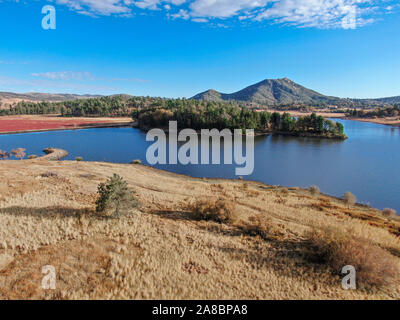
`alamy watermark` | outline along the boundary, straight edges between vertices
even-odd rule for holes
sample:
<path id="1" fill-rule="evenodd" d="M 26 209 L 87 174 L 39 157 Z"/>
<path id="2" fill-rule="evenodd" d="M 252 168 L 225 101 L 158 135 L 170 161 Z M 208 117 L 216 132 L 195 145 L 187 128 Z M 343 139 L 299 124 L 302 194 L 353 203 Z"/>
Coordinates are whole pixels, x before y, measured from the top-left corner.
<path id="1" fill-rule="evenodd" d="M 42 270 L 42 274 L 46 275 L 42 278 L 42 284 L 41 282 L 42 288 L 42 289 L 47 290 L 55 290 L 56 288 L 56 272 L 55 267 L 50 265 L 45 265 L 47 266 L 43 266 Z"/>
<path id="2" fill-rule="evenodd" d="M 356 290 L 356 270 L 354 266 L 349 265 L 342 267 L 342 274 L 346 274 L 346 275 L 342 280 L 342 288 L 345 290 Z"/>
<path id="3" fill-rule="evenodd" d="M 54 6 L 50 5 L 45 5 L 42 9 L 42 14 L 46 14 L 45 15 L 42 20 L 42 28 L 45 30 L 51 30 L 49 29 L 55 30 L 56 28 L 56 10 Z"/>
<path id="4" fill-rule="evenodd" d="M 167 135 L 163 129 L 153 129 L 148 132 L 146 138 L 147 141 L 156 141 L 147 150 L 146 155 L 146 159 L 149 164 L 154 165 L 159 164 L 163 165 L 167 164 L 174 165 L 179 163 L 183 165 L 199 165 L 210 165 L 210 138 L 211 140 L 211 164 L 215 165 L 222 164 L 221 157 L 221 140 L 223 139 L 223 148 L 224 159 L 223 164 L 230 165 L 234 163 L 238 166 L 235 170 L 235 174 L 239 176 L 247 176 L 252 174 L 254 170 L 254 130 L 245 130 L 245 137 L 246 140 L 244 148 L 243 147 L 243 129 L 235 129 L 233 133 L 228 128 L 221 131 L 214 129 L 204 129 L 199 133 L 192 129 L 184 129 L 178 132 L 178 125 L 176 121 L 170 121 L 168 133 L 168 149 L 167 146 Z M 178 151 L 178 142 L 187 142 L 181 146 Z M 201 141 L 200 154 L 199 153 L 199 136 Z M 243 155 L 243 148 L 246 154 Z"/>

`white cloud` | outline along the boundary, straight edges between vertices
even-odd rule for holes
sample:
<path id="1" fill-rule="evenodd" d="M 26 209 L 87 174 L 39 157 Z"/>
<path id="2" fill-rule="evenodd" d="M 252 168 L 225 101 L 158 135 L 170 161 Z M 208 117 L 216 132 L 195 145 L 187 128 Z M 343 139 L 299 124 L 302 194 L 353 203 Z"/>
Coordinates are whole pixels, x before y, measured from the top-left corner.
<path id="1" fill-rule="evenodd" d="M 135 11 L 146 10 L 154 10 L 163 11 L 169 17 L 173 19 L 179 18 L 196 22 L 205 22 L 206 20 L 215 25 L 232 18 L 238 21 L 272 23 L 278 23 L 301 27 L 334 28 L 343 26 L 343 19 L 349 19 L 349 12 L 356 12 L 355 23 L 357 27 L 373 22 L 378 15 L 392 13 L 397 6 L 395 0 L 53 0 L 60 5 L 64 5 L 81 14 L 92 15 L 115 15 L 123 17 L 131 17 Z"/>
<path id="2" fill-rule="evenodd" d="M 265 7 L 269 3 L 273 2 L 275 0 L 233 0 L 196 0 L 190 4 L 191 14 L 198 17 L 207 17 L 226 18 L 231 17 L 236 15 L 240 12 L 245 10 L 259 9 Z"/>
<path id="3" fill-rule="evenodd" d="M 87 93 L 88 91 L 100 93 L 104 93 L 106 91 L 110 92 L 112 91 L 117 92 L 117 89 L 109 86 L 83 83 L 75 83 L 60 81 L 56 81 L 45 79 L 35 79 L 31 80 L 9 77 L 0 75 L 0 84 L 4 91 L 27 91 L 25 90 L 40 92 L 48 92 L 49 89 L 63 92 L 67 92 L 76 93 L 76 91 L 80 91 L 82 93 Z"/>
<path id="4" fill-rule="evenodd" d="M 92 13 L 101 15 L 120 14 L 124 14 L 132 12 L 129 6 L 133 1 L 106 0 L 56 0 L 56 3 L 62 5 L 67 5 L 71 9 L 77 11 L 81 13 Z"/>
<path id="5" fill-rule="evenodd" d="M 117 81 L 124 82 L 122 81 L 131 82 L 136 82 L 145 83 L 150 81 L 144 79 L 138 78 L 119 78 L 121 77 L 113 78 L 109 78 L 97 77 L 93 75 L 89 72 L 85 72 L 63 71 L 58 71 L 54 72 L 30 73 L 32 77 L 54 81 L 79 81 L 83 82 L 88 81 L 113 81 L 111 82 Z"/>
<path id="6" fill-rule="evenodd" d="M 62 71 L 60 72 L 54 72 L 36 73 L 32 73 L 31 76 L 39 78 L 43 78 L 51 80 L 94 80 L 94 77 L 88 72 L 78 72 L 66 71 Z"/>
<path id="7" fill-rule="evenodd" d="M 207 19 L 203 18 L 193 18 L 192 20 L 193 22 L 202 23 L 207 23 L 208 21 Z"/>
<path id="8" fill-rule="evenodd" d="M 273 20 L 279 23 L 285 23 L 298 26 L 313 27 L 322 27 L 326 28 L 342 26 L 348 20 L 355 19 L 354 23 L 359 26 L 365 24 L 366 20 L 363 18 L 363 14 L 368 9 L 362 5 L 371 4 L 371 0 L 310 0 L 306 1 L 302 0 L 286 0 L 284 1 L 277 1 L 269 8 L 263 10 L 256 16 L 255 20 Z"/>

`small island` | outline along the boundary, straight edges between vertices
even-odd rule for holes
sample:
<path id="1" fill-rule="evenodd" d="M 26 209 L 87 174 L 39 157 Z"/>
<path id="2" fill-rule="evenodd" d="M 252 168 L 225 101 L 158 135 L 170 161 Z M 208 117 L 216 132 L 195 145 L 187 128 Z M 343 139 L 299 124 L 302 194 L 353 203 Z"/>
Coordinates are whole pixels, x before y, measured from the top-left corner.
<path id="1" fill-rule="evenodd" d="M 281 114 L 277 112 L 257 111 L 226 104 L 213 104 L 209 103 L 205 106 L 198 104 L 189 104 L 173 105 L 167 105 L 163 107 L 156 107 L 139 110 L 133 113 L 133 119 L 137 121 L 137 126 L 145 131 L 154 128 L 167 128 L 170 121 L 177 121 L 179 129 L 189 128 L 200 131 L 202 129 L 242 129 L 244 133 L 246 129 L 253 129 L 256 135 L 271 134 L 277 134 L 297 136 L 345 140 L 347 137 L 344 132 L 344 127 L 341 123 L 332 121 L 316 115 L 316 112 L 309 115 L 297 117 L 293 117 L 288 113 Z"/>

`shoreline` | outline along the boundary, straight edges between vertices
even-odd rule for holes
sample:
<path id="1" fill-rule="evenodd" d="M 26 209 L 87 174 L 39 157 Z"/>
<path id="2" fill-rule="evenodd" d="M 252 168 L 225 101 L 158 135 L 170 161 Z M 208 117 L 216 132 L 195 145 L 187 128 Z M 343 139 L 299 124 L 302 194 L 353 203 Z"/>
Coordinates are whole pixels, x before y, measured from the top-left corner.
<path id="1" fill-rule="evenodd" d="M 400 120 L 388 118 L 355 118 L 347 117 L 345 113 L 333 112 L 332 113 L 324 111 L 319 111 L 321 112 L 316 111 L 317 116 L 322 116 L 325 118 L 338 119 L 355 121 L 362 122 L 366 122 L 395 127 L 400 127 Z M 285 113 L 289 113 L 292 116 L 301 116 L 310 115 L 313 113 L 311 112 L 303 112 L 290 110 L 288 111 L 273 110 L 273 109 L 267 111 L 272 112 L 277 112 L 281 114 Z"/>
<path id="2" fill-rule="evenodd" d="M 236 299 L 295 299 L 300 296 L 310 299 L 383 299 L 400 297 L 400 289 L 395 285 L 372 291 L 344 291 L 340 285 L 341 280 L 326 264 L 316 264 L 312 258 L 307 258 L 311 248 L 305 240 L 310 232 L 316 230 L 351 230 L 356 238 L 371 239 L 372 244 L 390 253 L 399 246 L 398 233 L 399 221 L 386 218 L 378 209 L 349 204 L 342 200 L 300 188 L 287 188 L 249 181 L 194 178 L 139 165 L 100 162 L 52 161 L 24 162 L 17 160 L 0 162 L 1 226 L 2 259 L 0 282 L 3 289 L 0 294 L 3 299 L 23 298 L 38 299 L 49 299 L 48 293 L 36 289 L 41 267 L 49 262 L 64 264 L 57 273 L 64 280 L 58 282 L 56 296 L 67 300 L 91 298 L 96 299 L 136 299 L 152 297 L 163 299 L 220 299 L 222 294 L 212 286 L 204 286 L 204 283 L 216 283 L 225 290 L 223 298 Z M 140 208 L 133 208 L 116 219 L 96 213 L 97 187 L 114 174 L 121 176 L 140 203 Z M 231 223 L 219 223 L 198 218 L 194 215 L 198 203 L 213 203 L 218 200 L 224 203 L 235 220 Z M 203 287 L 201 291 L 184 291 L 192 287 Z M 273 283 L 273 286 L 259 287 L 259 283 Z M 394 263 L 400 263 L 399 256 L 393 255 Z M 22 285 L 30 290 L 19 290 Z M 121 277 L 128 282 L 119 281 Z"/>
<path id="3" fill-rule="evenodd" d="M 387 122 L 391 120 L 388 120 L 384 118 L 383 117 L 380 121 L 380 118 L 375 119 L 365 118 L 353 118 L 345 117 L 341 119 L 348 120 L 362 122 L 366 122 L 383 125 L 388 126 L 396 127 L 400 127 L 400 120 L 394 120 L 394 122 L 393 123 Z"/>
<path id="4" fill-rule="evenodd" d="M 343 141 L 348 139 L 347 135 L 341 136 L 333 136 L 321 135 L 305 132 L 306 133 L 292 132 L 270 131 L 264 130 L 266 131 L 254 131 L 254 137 L 257 137 L 273 135 L 280 135 L 297 137 L 308 138 L 322 139 L 335 140 L 339 140 Z M 133 125 L 133 127 L 147 133 L 148 132 L 154 128 L 141 127 L 137 125 Z M 169 134 L 169 129 L 167 128 L 159 128 L 161 129 L 167 134 Z M 201 133 L 201 130 L 195 130 L 198 135 L 202 134 Z M 243 133 L 242 136 L 247 136 L 247 134 Z M 232 129 L 228 129 L 232 132 L 234 130 Z M 204 129 L 207 130 L 213 130 L 211 129 Z"/>
<path id="5" fill-rule="evenodd" d="M 84 129 L 105 128 L 115 128 L 130 127 L 138 129 L 147 132 L 153 128 L 140 128 L 135 120 L 130 122 L 123 122 L 97 123 L 81 125 L 76 125 L 78 126 L 72 128 L 68 127 L 51 128 L 43 129 L 21 130 L 9 131 L 0 131 L 0 135 L 16 134 L 33 133 L 48 132 L 57 131 L 80 130 Z M 347 120 L 349 121 L 366 122 L 382 125 L 396 127 L 400 127 L 400 120 L 395 120 L 392 122 L 387 122 L 391 120 L 385 119 L 352 118 L 336 114 L 329 115 L 328 113 L 318 113 L 317 111 L 317 115 L 321 115 L 327 118 Z M 272 135 L 274 134 L 289 135 L 297 137 L 304 137 L 325 139 L 336 140 L 346 140 L 346 138 L 339 137 L 335 137 L 321 136 L 309 134 L 302 134 L 278 132 L 267 131 L 263 132 L 259 131 L 254 134 L 255 137 Z M 291 112 L 287 112 L 292 116 L 307 115 L 312 113 L 304 113 L 295 111 Z M 278 111 L 282 114 L 284 112 Z"/>
<path id="6" fill-rule="evenodd" d="M 303 192 L 310 193 L 310 189 L 302 187 L 285 185 L 274 185 L 255 179 L 247 179 L 240 176 L 236 178 L 208 177 L 197 177 L 189 174 L 176 172 L 158 168 L 150 165 L 144 164 L 116 163 L 118 162 L 90 161 L 62 160 L 69 155 L 69 151 L 52 147 L 44 149 L 52 152 L 34 159 L 24 159 L 20 160 L 12 159 L 8 159 L 0 161 L 0 165 L 3 163 L 12 163 L 29 162 L 29 165 L 37 162 L 45 164 L 46 163 L 63 163 L 66 165 L 79 164 L 111 166 L 121 166 L 127 168 L 136 167 L 149 173 L 183 180 L 188 182 L 221 183 L 228 183 L 239 184 L 248 183 L 248 184 L 262 189 L 263 190 L 275 189 L 279 190 L 284 189 L 291 191 Z M 357 202 L 352 206 L 376 211 L 381 212 L 382 210 L 376 207 L 359 202 Z M 330 194 L 319 191 L 317 196 L 330 198 L 339 201 L 344 201 L 343 197 Z"/>
<path id="7" fill-rule="evenodd" d="M 134 122 L 121 122 L 117 123 L 108 123 L 110 124 L 104 123 L 92 124 L 82 125 L 71 128 L 60 127 L 60 128 L 39 129 L 27 130 L 9 131 L 1 132 L 0 130 L 0 135 L 14 134 L 33 133 L 45 132 L 56 131 L 62 131 L 75 130 L 101 128 L 111 128 L 116 127 L 114 128 L 125 127 L 134 127 Z"/>

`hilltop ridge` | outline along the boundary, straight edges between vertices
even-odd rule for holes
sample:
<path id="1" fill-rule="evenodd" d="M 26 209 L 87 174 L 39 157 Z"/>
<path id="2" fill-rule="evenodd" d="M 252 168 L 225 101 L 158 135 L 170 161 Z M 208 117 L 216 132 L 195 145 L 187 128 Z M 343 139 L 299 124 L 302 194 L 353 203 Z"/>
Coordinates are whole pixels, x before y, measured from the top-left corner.
<path id="1" fill-rule="evenodd" d="M 327 96 L 303 86 L 286 77 L 278 79 L 266 79 L 236 92 L 230 94 L 218 92 L 217 90 L 211 89 L 193 96 L 192 99 L 199 100 L 203 100 L 215 102 L 228 101 L 233 101 L 259 104 L 264 105 L 299 104 L 323 105 L 329 105 L 348 106 L 354 104 L 391 104 L 400 102 L 400 96 L 386 98 L 372 99 L 354 99 L 342 98 L 331 96 Z"/>

